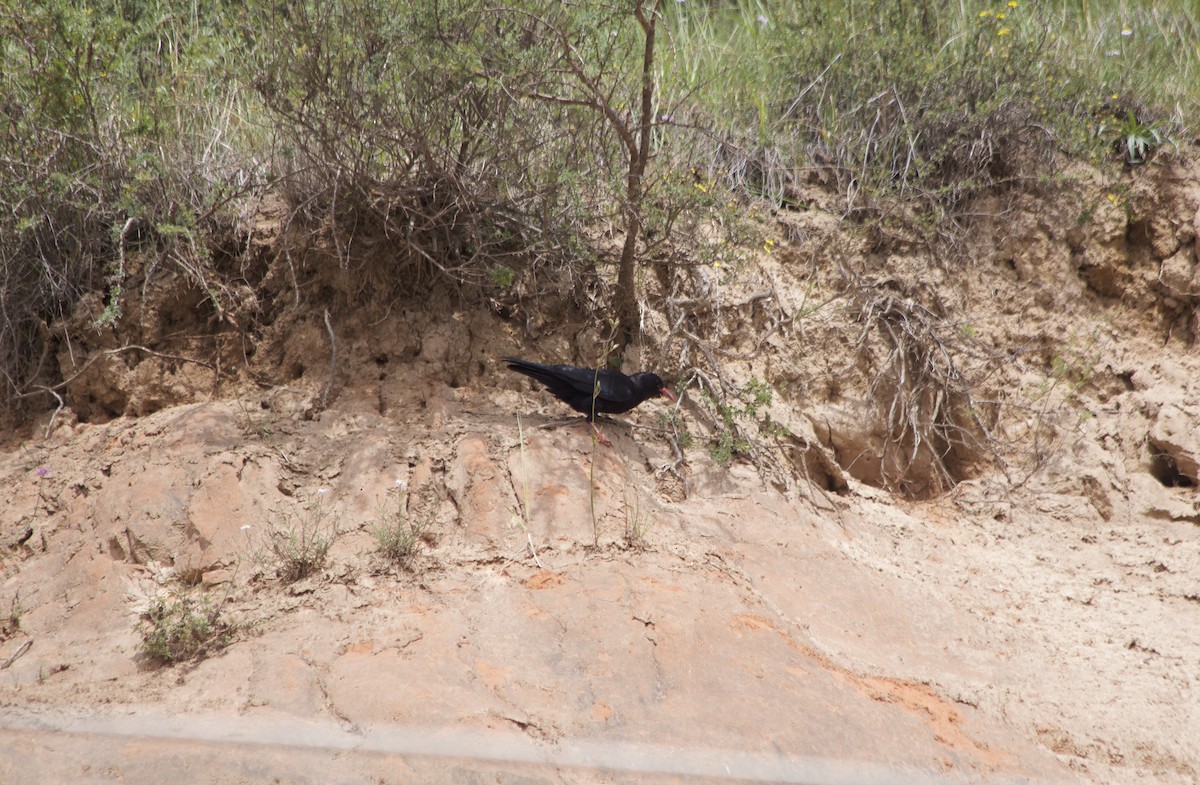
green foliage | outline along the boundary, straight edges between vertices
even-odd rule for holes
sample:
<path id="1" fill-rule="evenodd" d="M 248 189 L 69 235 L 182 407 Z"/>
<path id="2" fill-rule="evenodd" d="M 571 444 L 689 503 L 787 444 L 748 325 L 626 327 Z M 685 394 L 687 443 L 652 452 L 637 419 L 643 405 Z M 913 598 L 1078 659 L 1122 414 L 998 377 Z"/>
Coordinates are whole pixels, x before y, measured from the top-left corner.
<path id="1" fill-rule="evenodd" d="M 197 600 L 187 596 L 182 596 L 172 600 L 160 597 L 153 600 L 150 606 L 142 615 L 140 652 L 156 663 L 169 664 L 201 658 L 228 645 L 237 631 L 237 626 L 223 619 L 219 608 L 212 605 L 208 597 L 204 596 Z"/>
<path id="2" fill-rule="evenodd" d="M 492 282 L 495 286 L 506 289 L 514 284 L 516 277 L 516 273 L 511 267 L 501 264 L 496 264 L 489 267 L 487 272 Z"/>
<path id="3" fill-rule="evenodd" d="M 708 448 L 709 454 L 713 461 L 724 466 L 732 462 L 733 458 L 738 455 L 748 455 L 753 446 L 745 439 L 736 435 L 730 430 L 721 430 L 710 442 Z"/>
<path id="4" fill-rule="evenodd" d="M 1140 121 L 1131 108 L 1127 113 L 1126 119 L 1122 122 L 1119 128 L 1120 137 L 1116 145 L 1118 151 L 1129 165 L 1136 165 L 1144 163 L 1166 140 L 1162 131 L 1155 125 L 1148 125 Z"/>
<path id="5" fill-rule="evenodd" d="M 598 95 L 608 96 L 625 113 L 639 88 L 631 43 L 638 24 L 627 10 L 534 1 L 492 6 L 469 0 L 433 4 L 366 0 L 356 3 L 296 2 L 283 7 L 255 3 L 247 17 L 246 34 L 256 37 L 253 86 L 278 127 L 285 146 L 284 165 L 293 202 L 309 217 L 369 225 L 404 238 L 390 262 L 392 283 L 410 291 L 439 276 L 460 283 L 506 286 L 528 263 L 566 265 L 584 227 L 622 216 L 625 154 L 621 138 L 598 103 Z"/>
<path id="6" fill-rule="evenodd" d="M 787 428 L 771 419 L 769 413 L 760 411 L 772 405 L 774 392 L 768 384 L 760 380 L 751 378 L 736 394 L 721 401 L 707 389 L 701 391 L 701 399 L 717 413 L 720 425 L 708 445 L 709 454 L 715 462 L 724 465 L 730 463 L 735 456 L 750 456 L 753 446 L 742 430 L 747 424 L 754 424 L 760 433 L 774 437 L 789 435 Z"/>
<path id="7" fill-rule="evenodd" d="M 839 184 L 850 206 L 877 209 L 898 198 L 918 201 L 922 215 L 936 219 L 928 229 L 941 230 L 975 196 L 1016 181 L 1043 182 L 1060 150 L 1101 162 L 1113 141 L 1111 121 L 1117 108 L 1137 101 L 1159 117 L 1200 98 L 1200 78 L 1178 79 L 1175 73 L 1197 74 L 1197 48 L 1177 46 L 1179 40 L 1197 40 L 1195 6 L 1186 2 L 1160 3 L 1135 16 L 1120 2 L 1060 3 L 859 0 L 767 5 L 747 0 L 729 5 L 683 4 L 671 9 L 678 56 L 686 60 L 678 90 L 694 90 L 696 111 L 724 133 L 720 156 L 713 161 L 713 173 L 735 186 L 786 205 L 798 175 L 819 169 Z"/>
<path id="8" fill-rule="evenodd" d="M 103 313 L 95 315 L 100 325 L 115 326 L 120 320 L 127 256 L 142 249 L 177 261 L 192 274 L 200 272 L 198 259 L 222 221 L 215 207 L 231 196 L 251 175 L 230 163 L 249 154 L 235 114 L 241 107 L 232 54 L 242 45 L 230 32 L 229 19 L 239 5 L 221 0 L 74 3 L 60 0 L 33 3 L 0 0 L 0 71 L 5 74 L 5 92 L 0 105 L 0 281 L 0 366 L 5 382 L 0 398 L 10 405 L 47 373 L 38 361 L 49 322 L 68 313 L 80 295 L 104 285 L 107 290 Z M 169 224 L 194 226 L 196 230 L 186 243 L 156 229 Z"/>

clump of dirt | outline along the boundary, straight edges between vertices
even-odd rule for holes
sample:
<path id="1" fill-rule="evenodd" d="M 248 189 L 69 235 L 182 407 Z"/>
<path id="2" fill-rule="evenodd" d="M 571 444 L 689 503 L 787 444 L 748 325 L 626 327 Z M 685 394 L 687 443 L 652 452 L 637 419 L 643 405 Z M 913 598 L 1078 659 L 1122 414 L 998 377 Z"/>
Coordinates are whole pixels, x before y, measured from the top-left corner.
<path id="1" fill-rule="evenodd" d="M 646 275 L 645 339 L 627 362 L 659 371 L 684 393 L 680 407 L 653 400 L 605 429 L 614 448 L 599 448 L 581 425 L 554 426 L 565 408 L 496 362 L 505 353 L 589 365 L 604 355 L 606 336 L 572 292 L 544 293 L 539 308 L 434 286 L 423 298 L 398 298 L 366 268 L 340 267 L 266 205 L 228 266 L 239 274 L 202 293 L 182 276 L 136 263 L 120 319 L 96 328 L 103 300 L 87 300 L 56 330 L 62 401 L 19 432 L 0 459 L 11 500 L 0 513 L 0 656 L 4 761 L 44 763 L 51 747 L 66 778 L 97 762 L 71 724 L 86 712 L 88 733 L 155 737 L 155 727 L 118 724 L 109 709 L 174 715 L 179 756 L 239 736 L 273 743 L 264 725 L 313 722 L 310 771 L 331 765 L 346 730 L 376 752 L 420 753 L 423 778 L 452 778 L 461 762 L 393 741 L 428 727 L 527 743 L 547 756 L 521 770 L 552 780 L 607 777 L 564 756 L 581 739 L 597 742 L 593 767 L 619 768 L 629 745 L 655 740 L 659 775 L 689 775 L 663 750 L 682 747 L 697 762 L 717 748 L 791 767 L 818 756 L 937 771 L 950 780 L 1003 776 L 1053 780 L 1193 782 L 1200 773 L 1200 722 L 1187 695 L 1200 687 L 1200 469 L 1197 331 L 1200 158 L 1164 156 L 1112 183 L 1085 169 L 1069 170 L 1071 197 L 1021 193 L 978 207 L 962 254 L 942 257 L 894 225 L 868 232 L 841 219 L 828 194 L 806 194 L 805 209 L 759 214 L 763 251 L 737 267 L 694 264 Z M 146 611 L 166 597 L 204 597 L 236 634 L 228 646 L 202 660 L 165 667 L 141 657 Z M 296 578 L 272 543 L 306 533 L 329 538 L 315 571 Z M 379 556 L 381 520 L 421 532 L 403 562 Z M 361 777 L 393 777 L 376 757 L 347 755 Z M 152 779 L 132 749 L 122 763 L 131 782 Z M 224 750 L 230 776 L 253 770 L 248 756 Z"/>

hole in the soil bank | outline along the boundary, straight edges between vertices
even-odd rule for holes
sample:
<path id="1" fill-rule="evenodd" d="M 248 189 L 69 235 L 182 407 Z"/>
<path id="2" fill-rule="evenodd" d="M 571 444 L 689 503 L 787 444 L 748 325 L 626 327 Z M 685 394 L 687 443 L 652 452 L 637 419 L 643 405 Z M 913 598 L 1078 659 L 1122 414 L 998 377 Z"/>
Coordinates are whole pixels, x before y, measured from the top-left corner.
<path id="1" fill-rule="evenodd" d="M 187 586 L 192 587 L 198 586 L 202 583 L 203 575 L 203 570 L 196 568 L 188 568 L 179 572 L 178 575 L 180 582 Z"/>
<path id="2" fill-rule="evenodd" d="M 1126 241 L 1132 245 L 1149 245 L 1151 241 L 1151 234 L 1149 220 L 1141 220 L 1139 221 L 1132 221 L 1127 224 L 1126 231 Z"/>
<path id="3" fill-rule="evenodd" d="M 376 356 L 374 360 L 376 364 L 381 366 L 386 365 L 389 361 L 387 354 L 381 354 Z"/>
<path id="4" fill-rule="evenodd" d="M 122 562 L 126 560 L 127 555 L 116 536 L 109 538 L 107 543 L 109 556 L 115 561 Z"/>
<path id="5" fill-rule="evenodd" d="M 295 363 L 291 370 L 291 376 L 292 380 L 296 380 L 302 377 L 305 371 L 305 366 L 301 363 Z"/>
<path id="6" fill-rule="evenodd" d="M 1172 456 L 1160 448 L 1152 444 L 1150 448 L 1150 472 L 1164 487 L 1195 487 L 1195 481 L 1190 477 L 1180 472 L 1176 461 Z"/>

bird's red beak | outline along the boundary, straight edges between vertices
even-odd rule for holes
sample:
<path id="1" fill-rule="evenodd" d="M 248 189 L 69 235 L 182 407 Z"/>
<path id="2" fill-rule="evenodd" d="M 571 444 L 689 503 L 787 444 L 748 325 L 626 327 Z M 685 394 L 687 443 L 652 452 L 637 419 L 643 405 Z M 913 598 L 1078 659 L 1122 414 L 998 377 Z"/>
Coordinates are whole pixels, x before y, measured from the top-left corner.
<path id="1" fill-rule="evenodd" d="M 660 388 L 659 392 L 670 400 L 674 403 L 678 403 L 676 397 L 665 387 Z"/>

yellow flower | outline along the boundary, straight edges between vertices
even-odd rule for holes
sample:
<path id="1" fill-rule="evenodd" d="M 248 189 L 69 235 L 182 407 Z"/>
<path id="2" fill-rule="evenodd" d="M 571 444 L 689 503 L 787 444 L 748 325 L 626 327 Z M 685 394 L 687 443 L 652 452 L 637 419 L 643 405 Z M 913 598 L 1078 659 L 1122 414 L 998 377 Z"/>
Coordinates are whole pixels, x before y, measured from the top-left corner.
<path id="1" fill-rule="evenodd" d="M 1007 4 L 1009 8 L 1014 9 L 1018 7 L 1020 3 L 1016 1 L 1018 0 L 1010 0 Z"/>
<path id="2" fill-rule="evenodd" d="M 989 10 L 984 10 L 979 13 L 979 18 L 986 18 L 992 16 L 993 12 Z"/>
<path id="3" fill-rule="evenodd" d="M 705 185 L 701 183 L 696 183 L 695 188 L 701 193 L 707 193 L 707 189 Z"/>
<path id="4" fill-rule="evenodd" d="M 1010 29 L 1006 27 L 1001 27 L 997 32 L 997 36 L 1003 36 L 1007 35 L 1011 33 Z"/>
<path id="5" fill-rule="evenodd" d="M 1001 12 L 996 14 L 995 18 L 998 20 L 1002 20 L 1006 18 L 1006 14 L 1003 12 Z"/>

